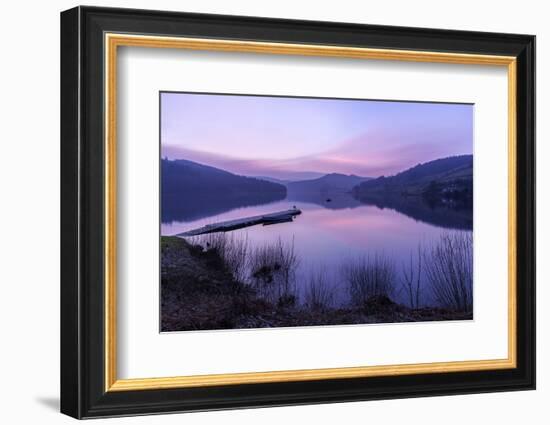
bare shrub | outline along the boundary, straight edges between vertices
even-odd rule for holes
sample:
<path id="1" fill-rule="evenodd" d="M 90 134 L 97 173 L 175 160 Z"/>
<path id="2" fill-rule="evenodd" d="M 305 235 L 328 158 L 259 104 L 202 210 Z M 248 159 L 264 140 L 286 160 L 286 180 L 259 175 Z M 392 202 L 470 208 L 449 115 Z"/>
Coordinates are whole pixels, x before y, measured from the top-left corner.
<path id="1" fill-rule="evenodd" d="M 273 302 L 280 304 L 293 304 L 296 299 L 296 289 L 295 282 L 296 272 L 299 262 L 294 246 L 294 240 L 288 244 L 283 243 L 280 238 L 276 243 L 261 246 L 252 251 L 250 255 L 250 267 L 251 281 L 260 296 Z"/>
<path id="2" fill-rule="evenodd" d="M 377 253 L 373 256 L 369 256 L 356 260 L 350 261 L 342 266 L 342 270 L 343 276 L 348 286 L 349 293 L 352 303 L 358 306 L 364 306 L 370 298 L 377 296 L 385 296 L 389 298 L 392 294 L 394 289 L 395 273 L 395 269 L 393 263 L 384 255 Z"/>
<path id="3" fill-rule="evenodd" d="M 305 289 L 304 294 L 304 303 L 307 308 L 313 311 L 324 311 L 329 309 L 333 306 L 334 298 L 334 290 L 330 287 L 328 279 L 327 271 L 325 267 L 321 267 L 311 272 L 308 284 Z"/>
<path id="4" fill-rule="evenodd" d="M 421 293 L 422 259 L 422 247 L 418 244 L 417 251 L 416 265 L 414 264 L 413 253 L 410 253 L 409 263 L 402 266 L 402 283 L 401 285 L 407 296 L 410 307 L 416 309 L 420 307 Z"/>
<path id="5" fill-rule="evenodd" d="M 250 250 L 247 235 L 229 234 L 220 232 L 197 236 L 192 238 L 190 242 L 202 246 L 206 251 L 215 250 L 220 257 L 227 269 L 233 276 L 236 281 L 245 282 L 248 274 L 248 255 Z"/>
<path id="6" fill-rule="evenodd" d="M 473 242 L 471 233 L 453 233 L 440 236 L 440 240 L 429 249 L 424 252 L 424 261 L 427 280 L 436 299 L 440 305 L 458 311 L 472 311 L 473 301 Z"/>

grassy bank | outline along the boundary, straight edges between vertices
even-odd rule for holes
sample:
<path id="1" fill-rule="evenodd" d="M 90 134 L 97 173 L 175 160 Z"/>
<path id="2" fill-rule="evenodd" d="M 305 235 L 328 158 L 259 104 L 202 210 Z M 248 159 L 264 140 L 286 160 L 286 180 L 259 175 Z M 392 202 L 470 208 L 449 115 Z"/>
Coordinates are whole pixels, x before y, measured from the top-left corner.
<path id="1" fill-rule="evenodd" d="M 324 280 L 324 273 L 313 275 L 305 284 L 304 303 L 298 303 L 296 296 L 296 285 L 294 272 L 299 261 L 292 246 L 280 243 L 252 250 L 245 240 L 233 240 L 214 235 L 203 240 L 193 241 L 194 245 L 181 238 L 161 237 L 161 325 L 163 331 L 202 330 L 351 324 L 472 319 L 472 314 L 469 308 L 417 308 L 398 304 L 392 301 L 388 291 L 393 274 L 390 264 L 383 257 L 346 266 L 345 271 L 348 281 L 345 286 L 352 295 L 357 294 L 355 301 L 348 308 L 333 307 L 333 296 Z M 434 271 L 433 278 L 436 282 L 438 277 Z M 411 275 L 411 286 L 414 279 Z"/>

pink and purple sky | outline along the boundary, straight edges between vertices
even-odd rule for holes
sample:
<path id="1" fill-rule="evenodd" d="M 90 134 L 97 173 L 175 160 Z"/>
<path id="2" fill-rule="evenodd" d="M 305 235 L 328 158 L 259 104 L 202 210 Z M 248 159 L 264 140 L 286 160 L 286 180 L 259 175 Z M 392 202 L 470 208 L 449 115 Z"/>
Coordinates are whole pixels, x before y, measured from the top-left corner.
<path id="1" fill-rule="evenodd" d="M 473 154 L 473 105 L 385 101 L 249 96 L 200 94 L 163 92 L 161 96 L 161 155 L 170 159 L 185 159 L 220 168 L 237 174 L 251 176 L 265 176 L 290 180 L 297 180 L 335 172 L 373 177 L 394 174 L 417 164 L 452 155 Z"/>

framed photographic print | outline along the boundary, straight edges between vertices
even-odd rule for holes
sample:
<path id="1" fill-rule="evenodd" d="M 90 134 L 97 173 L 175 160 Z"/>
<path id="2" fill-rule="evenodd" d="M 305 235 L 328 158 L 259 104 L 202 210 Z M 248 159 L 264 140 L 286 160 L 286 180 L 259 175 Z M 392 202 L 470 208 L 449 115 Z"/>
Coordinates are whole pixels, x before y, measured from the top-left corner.
<path id="1" fill-rule="evenodd" d="M 62 203 L 61 360 L 61 412 L 79 418 L 530 389 L 535 388 L 535 267 L 534 36 L 88 7 L 78 7 L 61 13 L 61 181 Z"/>

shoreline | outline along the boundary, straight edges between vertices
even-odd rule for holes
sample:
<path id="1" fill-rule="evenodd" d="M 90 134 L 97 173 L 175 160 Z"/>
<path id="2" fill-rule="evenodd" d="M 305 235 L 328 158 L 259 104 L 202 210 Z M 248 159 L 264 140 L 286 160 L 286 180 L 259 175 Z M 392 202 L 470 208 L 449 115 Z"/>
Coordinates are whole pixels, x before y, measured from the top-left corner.
<path id="1" fill-rule="evenodd" d="M 298 304 L 296 298 L 285 293 L 273 299 L 267 299 L 261 296 L 252 285 L 236 280 L 217 250 L 212 248 L 205 251 L 201 246 L 192 245 L 182 238 L 166 236 L 161 236 L 161 328 L 162 332 L 193 330 L 245 329 L 256 328 L 341 325 L 354 324 L 414 322 L 425 321 L 472 320 L 473 316 L 472 312 L 463 312 L 434 307 L 411 308 L 394 302 L 388 296 L 380 295 L 369 297 L 361 306 L 343 307 L 334 307 Z"/>

